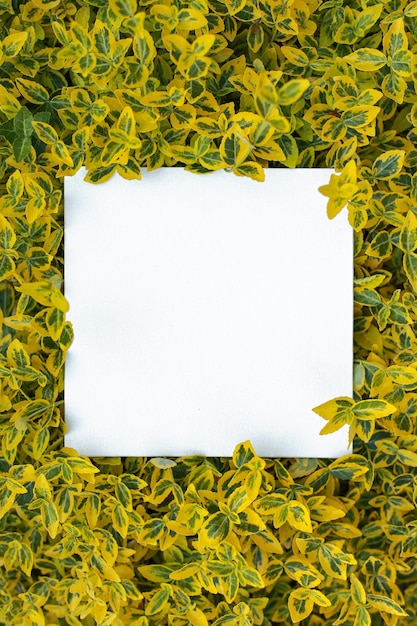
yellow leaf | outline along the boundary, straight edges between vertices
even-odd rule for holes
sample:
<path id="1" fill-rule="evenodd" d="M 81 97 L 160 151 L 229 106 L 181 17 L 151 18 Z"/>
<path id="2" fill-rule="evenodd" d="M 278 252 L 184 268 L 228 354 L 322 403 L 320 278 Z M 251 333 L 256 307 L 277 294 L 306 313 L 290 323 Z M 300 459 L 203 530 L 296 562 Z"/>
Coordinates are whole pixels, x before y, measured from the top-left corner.
<path id="1" fill-rule="evenodd" d="M 329 219 L 333 219 L 343 208 L 358 190 L 358 186 L 356 183 L 356 164 L 352 158 L 344 167 L 339 177 L 332 173 L 329 184 L 319 187 L 321 193 L 329 198 L 327 206 L 327 212 Z"/>
<path id="2" fill-rule="evenodd" d="M 16 235 L 13 228 L 7 219 L 0 213 L 0 248 L 4 251 L 9 250 L 13 248 L 16 241 Z"/>
<path id="3" fill-rule="evenodd" d="M 2 46 L 3 53 L 6 58 L 7 59 L 15 57 L 19 53 L 26 41 L 28 36 L 28 32 L 16 32 L 5 37 L 1 42 Z"/>
<path id="4" fill-rule="evenodd" d="M 206 55 L 211 48 L 214 44 L 215 40 L 215 35 L 207 33 L 196 38 L 191 46 L 190 53 L 199 57 Z"/>
<path id="5" fill-rule="evenodd" d="M 48 281 L 38 281 L 40 282 L 23 283 L 15 289 L 20 292 L 31 296 L 35 301 L 47 306 L 52 306 L 64 312 L 69 311 L 69 304 L 62 293 Z"/>
<path id="6" fill-rule="evenodd" d="M 304 589 L 300 588 L 292 591 L 289 596 L 288 601 L 288 608 L 290 612 L 292 622 L 297 623 L 308 617 L 311 613 L 314 607 L 314 602 L 309 589 Z"/>
<path id="7" fill-rule="evenodd" d="M 344 60 L 351 64 L 354 67 L 359 70 L 364 71 L 374 72 L 386 65 L 387 61 L 385 54 L 377 49 L 363 47 L 344 57 Z"/>
<path id="8" fill-rule="evenodd" d="M 21 107 L 20 102 L 2 85 L 0 85 L 0 111 L 2 111 L 8 119 L 15 117 Z M 1 55 L 1 48 L 0 53 Z"/>
<path id="9" fill-rule="evenodd" d="M 290 501 L 288 504 L 288 514 L 287 521 L 290 525 L 298 530 L 305 532 L 312 533 L 312 528 L 309 510 L 305 505 L 300 502 L 294 501 Z"/>
<path id="10" fill-rule="evenodd" d="M 339 397 L 328 401 L 312 409 L 316 413 L 326 420 L 330 420 L 339 413 L 350 410 L 354 404 L 353 398 L 348 397 Z"/>

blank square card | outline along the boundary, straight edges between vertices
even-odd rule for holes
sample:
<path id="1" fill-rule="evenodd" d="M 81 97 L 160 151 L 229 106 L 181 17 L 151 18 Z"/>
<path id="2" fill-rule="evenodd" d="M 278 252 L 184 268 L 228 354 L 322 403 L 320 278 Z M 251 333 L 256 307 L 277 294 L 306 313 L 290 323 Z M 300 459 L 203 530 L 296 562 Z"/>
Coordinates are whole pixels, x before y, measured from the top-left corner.
<path id="1" fill-rule="evenodd" d="M 65 293 L 71 306 L 68 316 L 74 327 L 75 339 L 68 353 L 65 370 L 65 415 L 68 428 L 65 444 L 88 456 L 231 456 L 236 444 L 249 439 L 260 457 L 335 457 L 348 453 L 346 429 L 325 437 L 318 434 L 325 422 L 311 409 L 335 396 L 352 395 L 353 269 L 353 235 L 344 212 L 331 221 L 326 217 L 326 200 L 317 189 L 328 182 L 331 169 L 267 169 L 264 184 L 221 171 L 205 175 L 190 174 L 179 168 L 163 168 L 153 172 L 144 171 L 142 181 L 126 181 L 117 175 L 97 186 L 83 181 L 85 170 L 65 179 Z"/>

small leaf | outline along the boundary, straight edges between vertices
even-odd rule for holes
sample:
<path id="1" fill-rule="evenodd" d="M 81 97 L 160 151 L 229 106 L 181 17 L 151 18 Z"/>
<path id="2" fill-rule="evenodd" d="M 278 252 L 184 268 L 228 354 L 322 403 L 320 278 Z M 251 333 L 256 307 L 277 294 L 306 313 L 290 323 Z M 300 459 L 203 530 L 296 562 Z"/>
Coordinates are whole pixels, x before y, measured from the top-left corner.
<path id="1" fill-rule="evenodd" d="M 19 563 L 20 567 L 26 576 L 30 577 L 34 559 L 32 551 L 29 546 L 21 542 L 19 549 Z"/>
<path id="2" fill-rule="evenodd" d="M 353 407 L 353 412 L 356 417 L 362 420 L 372 420 L 382 418 L 392 414 L 397 410 L 397 408 L 384 400 L 376 400 L 373 399 L 369 400 L 358 401 Z"/>
<path id="3" fill-rule="evenodd" d="M 219 512 L 210 516 L 201 528 L 199 535 L 199 541 L 202 546 L 214 547 L 220 544 L 228 536 L 230 529 L 230 520 L 223 512 Z"/>
<path id="4" fill-rule="evenodd" d="M 109 0 L 109 5 L 111 10 L 119 17 L 133 17 L 137 10 L 137 0 Z"/>
<path id="5" fill-rule="evenodd" d="M 282 87 L 278 90 L 277 95 L 277 100 L 279 105 L 284 106 L 291 105 L 300 99 L 310 85 L 310 81 L 307 79 L 293 79 L 288 82 Z"/>
<path id="6" fill-rule="evenodd" d="M 402 249 L 406 252 L 412 252 L 416 249 L 417 245 L 417 218 L 415 214 L 411 211 L 409 211 L 404 221 L 400 236 L 400 244 Z"/>
<path id="7" fill-rule="evenodd" d="M 238 127 L 233 127 L 224 137 L 220 145 L 220 156 L 227 166 L 232 167 L 236 167 L 242 164 L 246 159 L 252 149 L 252 147 L 248 139 Z"/>
<path id="8" fill-rule="evenodd" d="M 145 613 L 147 616 L 151 616 L 163 613 L 166 608 L 167 608 L 170 596 L 170 585 L 163 583 L 161 585 L 161 589 L 155 592 L 152 596 L 151 600 L 147 604 L 145 609 Z"/>
<path id="9" fill-rule="evenodd" d="M 59 140 L 58 134 L 53 127 L 46 123 L 37 121 L 33 121 L 32 125 L 40 140 L 47 144 L 56 144 Z"/>
<path id="10" fill-rule="evenodd" d="M 352 555 L 345 553 L 336 545 L 329 542 L 320 546 L 318 554 L 320 563 L 326 573 L 333 578 L 346 580 L 347 576 L 347 564 L 356 565 L 356 560 Z"/>
<path id="11" fill-rule="evenodd" d="M 8 220 L 0 213 L 0 248 L 4 251 L 10 250 L 14 247 L 16 240 L 16 235 L 14 230 L 12 226 Z"/>
<path id="12" fill-rule="evenodd" d="M 22 293 L 31 296 L 35 301 L 47 306 L 53 306 L 65 313 L 69 310 L 69 305 L 63 294 L 48 281 L 38 281 L 40 282 L 23 283 L 18 287 L 15 288 Z"/>
<path id="13" fill-rule="evenodd" d="M 417 254 L 410 252 L 412 253 L 405 253 L 403 257 L 403 265 L 408 279 L 415 293 L 417 293 Z"/>
<path id="14" fill-rule="evenodd" d="M 49 101 L 49 94 L 47 90 L 41 85 L 37 82 L 26 79 L 19 77 L 16 81 L 18 88 L 25 99 L 34 104 L 42 104 Z"/>
<path id="15" fill-rule="evenodd" d="M 367 596 L 364 588 L 362 584 L 356 576 L 353 573 L 351 576 L 351 595 L 354 602 L 359 605 L 365 605 L 367 601 Z"/>
<path id="16" fill-rule="evenodd" d="M 262 167 L 259 163 L 252 161 L 247 161 L 233 169 L 234 174 L 241 176 L 245 176 L 250 178 L 258 182 L 263 182 L 265 179 L 265 175 L 264 171 Z"/>
<path id="17" fill-rule="evenodd" d="M 376 49 L 363 47 L 344 57 L 345 60 L 358 70 L 365 71 L 374 72 L 386 65 L 387 59 L 384 53 Z"/>
<path id="18" fill-rule="evenodd" d="M 403 166 L 405 154 L 405 150 L 389 150 L 375 160 L 373 165 L 372 172 L 375 178 L 382 180 L 388 180 L 399 174 Z"/>
<path id="19" fill-rule="evenodd" d="M 288 606 L 293 623 L 297 623 L 308 617 L 311 613 L 314 606 L 314 602 L 312 598 L 308 595 L 304 589 L 296 589 L 290 593 L 288 600 Z"/>
<path id="20" fill-rule="evenodd" d="M 8 59 L 12 58 L 18 55 L 18 54 L 24 45 L 28 37 L 28 32 L 18 32 L 9 35 L 4 38 L 1 42 L 2 46 L 2 51 L 5 58 Z"/>
<path id="21" fill-rule="evenodd" d="M 305 505 L 300 502 L 290 501 L 288 505 L 288 515 L 287 520 L 290 525 L 298 530 L 305 532 L 312 533 L 312 528 L 309 510 Z"/>

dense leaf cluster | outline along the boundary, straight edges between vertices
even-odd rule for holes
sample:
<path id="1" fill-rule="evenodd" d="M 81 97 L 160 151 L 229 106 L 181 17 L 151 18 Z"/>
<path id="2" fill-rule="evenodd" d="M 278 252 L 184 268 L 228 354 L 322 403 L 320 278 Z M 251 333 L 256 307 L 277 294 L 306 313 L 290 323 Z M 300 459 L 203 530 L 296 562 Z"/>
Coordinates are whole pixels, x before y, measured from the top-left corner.
<path id="1" fill-rule="evenodd" d="M 400 0 L 0 0 L 0 377 L 0 624 L 38 626 L 146 625 L 207 626 L 299 623 L 311 626 L 415 625 L 417 618 L 417 429 L 417 173 L 417 1 Z M 330 219 L 345 208 L 355 235 L 355 356 L 353 397 L 334 398 L 314 409 L 326 420 L 323 434 L 348 425 L 354 453 L 333 461 L 310 459 L 260 459 L 247 441 L 236 446 L 231 459 L 84 458 L 63 446 L 63 366 L 73 335 L 62 290 L 63 177 L 74 173 L 85 164 L 89 181 L 99 183 L 117 172 L 127 179 L 140 178 L 142 167 L 181 166 L 200 174 L 221 168 L 262 181 L 265 167 L 334 167 L 336 172 L 321 190 L 327 197 Z"/>

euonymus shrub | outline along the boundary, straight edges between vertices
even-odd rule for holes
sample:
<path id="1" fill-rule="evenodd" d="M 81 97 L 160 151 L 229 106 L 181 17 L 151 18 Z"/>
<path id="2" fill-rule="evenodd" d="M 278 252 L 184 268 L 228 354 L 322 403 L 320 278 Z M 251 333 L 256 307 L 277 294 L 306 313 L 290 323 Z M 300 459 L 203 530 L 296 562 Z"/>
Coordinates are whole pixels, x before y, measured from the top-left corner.
<path id="1" fill-rule="evenodd" d="M 414 625 L 417 618 L 417 479 L 417 374 L 415 325 L 417 318 L 417 3 L 406 0 L 186 0 L 1 0 L 0 5 L 0 304 L 1 308 L 0 399 L 0 623 L 6 626 L 170 625 L 175 626 L 301 624 L 312 626 Z M 336 172 L 321 190 L 327 196 L 330 219 L 345 208 L 355 235 L 355 360 L 353 397 L 334 398 L 314 409 L 326 420 L 323 434 L 348 424 L 354 452 L 337 460 L 259 458 L 248 441 L 237 445 L 230 459 L 81 458 L 75 450 L 63 448 L 63 364 L 73 336 L 62 291 L 62 178 L 73 174 L 85 164 L 90 182 L 100 183 L 116 172 L 127 179 L 140 178 L 141 167 L 182 166 L 198 174 L 221 168 L 262 181 L 265 167 L 333 167 Z M 303 255 L 294 232 L 294 258 Z M 288 306 L 304 306 L 302 298 Z"/>

